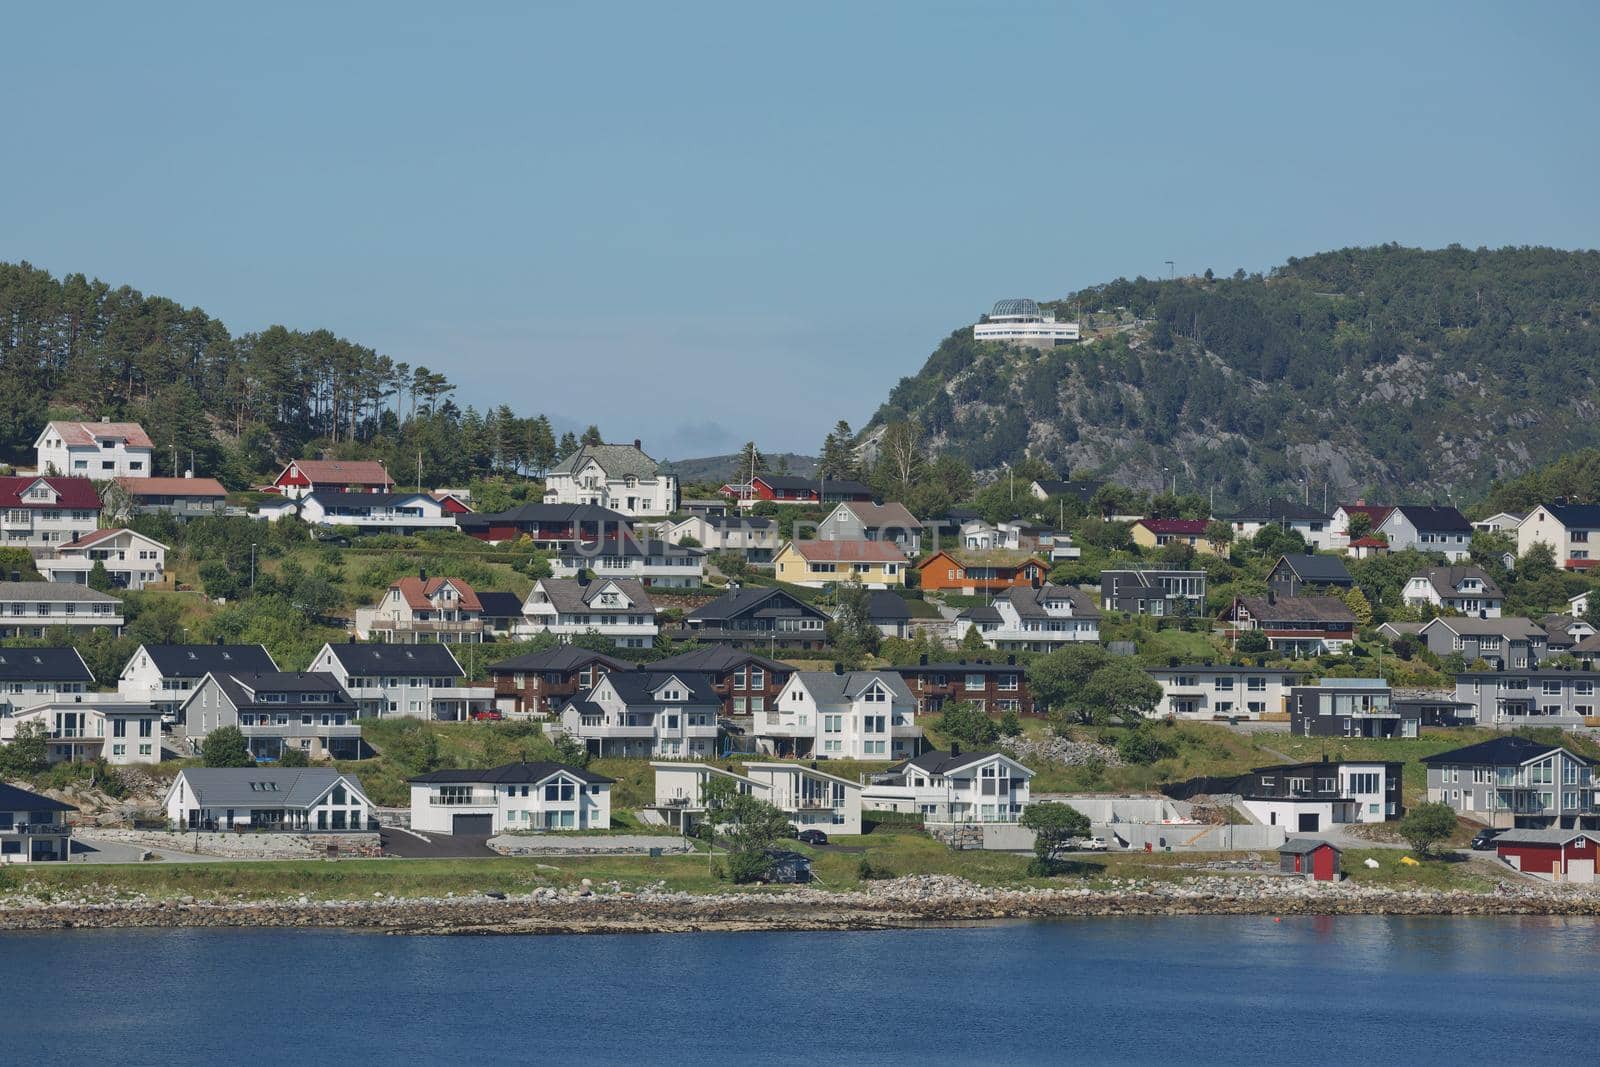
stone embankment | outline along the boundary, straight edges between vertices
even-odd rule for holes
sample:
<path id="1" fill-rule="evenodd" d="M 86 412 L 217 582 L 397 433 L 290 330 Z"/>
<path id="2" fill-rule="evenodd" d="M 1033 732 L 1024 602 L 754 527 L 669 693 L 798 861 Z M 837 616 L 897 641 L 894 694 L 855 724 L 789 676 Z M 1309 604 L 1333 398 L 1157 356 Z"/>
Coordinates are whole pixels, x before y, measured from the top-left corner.
<path id="1" fill-rule="evenodd" d="M 380 835 L 375 831 L 322 832 L 308 834 L 252 832 L 186 832 L 108 828 L 93 828 L 84 835 L 95 840 L 115 842 L 149 850 L 169 858 L 186 853 L 236 859 L 298 859 L 325 858 L 331 855 L 346 857 L 376 857 L 382 855 Z"/>
<path id="2" fill-rule="evenodd" d="M 260 927 L 351 928 L 403 933 L 483 934 L 876 929 L 995 920 L 1111 916 L 1220 915 L 1600 915 L 1600 892 L 1588 888 L 1503 885 L 1494 892 L 1479 893 L 1389 889 L 1272 878 L 1199 877 L 1181 882 L 1127 881 L 1094 888 L 990 889 L 947 876 L 912 876 L 839 893 L 807 888 L 700 895 L 667 890 L 659 885 L 630 891 L 617 883 L 571 889 L 543 888 L 502 898 L 485 895 L 405 899 L 382 895 L 365 900 L 320 900 L 304 897 L 265 901 L 83 894 L 52 900 L 27 887 L 0 900 L 0 929 L 162 927 Z"/>

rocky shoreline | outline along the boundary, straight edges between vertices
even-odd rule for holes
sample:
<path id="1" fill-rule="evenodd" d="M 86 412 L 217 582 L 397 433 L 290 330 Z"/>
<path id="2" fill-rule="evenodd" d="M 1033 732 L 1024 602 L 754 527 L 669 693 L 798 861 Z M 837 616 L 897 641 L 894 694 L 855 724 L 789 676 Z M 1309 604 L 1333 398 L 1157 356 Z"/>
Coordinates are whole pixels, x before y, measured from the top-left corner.
<path id="1" fill-rule="evenodd" d="M 1292 881 L 1203 877 L 1180 882 L 1127 882 L 1094 888 L 992 889 L 947 876 L 911 876 L 849 892 L 802 889 L 699 895 L 654 888 L 632 891 L 615 884 L 576 890 L 542 889 L 501 899 L 483 896 L 414 899 L 324 900 L 153 899 L 140 896 L 51 900 L 15 895 L 0 902 L 0 930 L 24 930 L 192 927 L 336 928 L 407 934 L 671 933 L 706 931 L 784 931 L 865 930 L 990 921 L 1115 916 L 1235 915 L 1600 916 L 1600 892 L 1578 887 L 1505 887 L 1484 893 L 1401 890 Z"/>

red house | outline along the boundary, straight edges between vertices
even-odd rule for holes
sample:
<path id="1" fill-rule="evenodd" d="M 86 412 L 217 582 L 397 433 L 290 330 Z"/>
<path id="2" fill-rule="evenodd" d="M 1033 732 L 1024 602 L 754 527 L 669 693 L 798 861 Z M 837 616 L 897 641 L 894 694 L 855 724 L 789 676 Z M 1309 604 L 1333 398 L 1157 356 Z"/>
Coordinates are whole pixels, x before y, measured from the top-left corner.
<path id="1" fill-rule="evenodd" d="M 1512 829 L 1500 834 L 1494 841 L 1498 857 L 1514 869 L 1546 880 L 1593 884 L 1596 873 L 1597 847 L 1600 843 L 1600 832 L 1575 829 Z"/>
<path id="2" fill-rule="evenodd" d="M 381 461 L 353 461 L 296 459 L 290 462 L 273 482 L 273 488 L 287 497 L 298 498 L 314 492 L 363 493 L 384 493 L 392 491 L 394 484 Z"/>
<path id="3" fill-rule="evenodd" d="M 759 474 L 749 483 L 729 483 L 720 487 L 719 494 L 747 504 L 768 501 L 784 504 L 801 504 L 827 502 L 868 501 L 872 500 L 871 490 L 860 482 L 845 480 L 829 480 L 825 481 L 789 476 Z"/>
<path id="4" fill-rule="evenodd" d="M 1279 848 L 1280 872 L 1318 881 L 1337 881 L 1340 877 L 1341 850 L 1325 840 L 1309 838 L 1290 838 Z"/>

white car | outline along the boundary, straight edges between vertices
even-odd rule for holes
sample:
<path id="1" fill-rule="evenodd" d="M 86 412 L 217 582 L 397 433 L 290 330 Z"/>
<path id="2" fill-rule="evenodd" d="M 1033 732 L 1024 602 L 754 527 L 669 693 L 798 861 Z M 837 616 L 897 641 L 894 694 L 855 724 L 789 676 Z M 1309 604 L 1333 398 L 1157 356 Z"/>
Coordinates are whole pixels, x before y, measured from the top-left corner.
<path id="1" fill-rule="evenodd" d="M 1100 837 L 1079 838 L 1072 842 L 1072 848 L 1079 851 L 1108 851 L 1108 845 L 1105 839 Z"/>

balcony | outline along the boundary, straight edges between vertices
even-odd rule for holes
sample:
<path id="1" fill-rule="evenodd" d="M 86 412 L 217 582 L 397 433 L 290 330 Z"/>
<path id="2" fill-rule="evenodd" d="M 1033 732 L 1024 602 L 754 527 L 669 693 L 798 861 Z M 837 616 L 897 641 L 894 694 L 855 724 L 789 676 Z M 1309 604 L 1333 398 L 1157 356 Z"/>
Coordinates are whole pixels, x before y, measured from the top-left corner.
<path id="1" fill-rule="evenodd" d="M 447 700 L 457 700 L 491 702 L 495 696 L 495 689 L 491 686 L 447 686 L 428 689 L 430 699 L 434 701 Z"/>
<path id="2" fill-rule="evenodd" d="M 580 725 L 576 732 L 579 737 L 598 739 L 634 739 L 653 740 L 656 735 L 656 728 L 652 725 L 610 725 L 600 724 L 590 725 L 586 723 Z"/>
<path id="3" fill-rule="evenodd" d="M 70 833 L 70 827 L 67 823 L 56 822 L 48 823 L 34 822 L 32 823 L 16 823 L 9 827 L 0 827 L 0 836 L 59 835 Z"/>
<path id="4" fill-rule="evenodd" d="M 304 724 L 296 718 L 284 724 L 241 725 L 240 730 L 247 737 L 293 737 L 312 736 L 330 738 L 360 738 L 362 728 L 357 724 L 336 725 Z"/>
<path id="5" fill-rule="evenodd" d="M 429 807 L 495 807 L 498 803 L 497 795 L 493 793 L 475 792 L 468 795 L 429 795 L 428 802 Z"/>
<path id="6" fill-rule="evenodd" d="M 482 619 L 470 620 L 389 620 L 373 618 L 368 624 L 368 628 L 400 634 L 411 633 L 443 634 L 458 635 L 480 634 L 484 632 L 485 625 Z"/>

